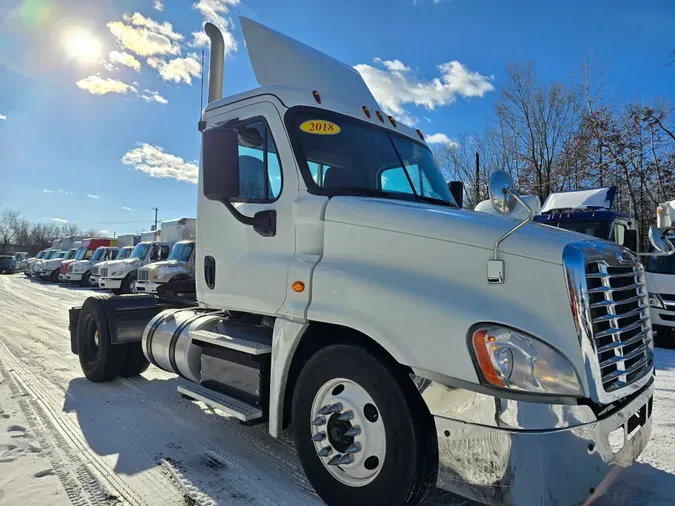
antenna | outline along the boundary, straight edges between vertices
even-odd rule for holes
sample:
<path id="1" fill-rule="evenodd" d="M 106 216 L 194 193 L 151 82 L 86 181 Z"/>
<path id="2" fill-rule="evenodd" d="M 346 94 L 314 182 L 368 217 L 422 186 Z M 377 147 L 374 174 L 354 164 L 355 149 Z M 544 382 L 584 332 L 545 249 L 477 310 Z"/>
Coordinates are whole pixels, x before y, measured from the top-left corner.
<path id="1" fill-rule="evenodd" d="M 155 215 L 154 224 L 153 230 L 157 231 L 158 213 L 159 210 L 158 207 L 154 207 L 151 209 L 155 211 Z"/>

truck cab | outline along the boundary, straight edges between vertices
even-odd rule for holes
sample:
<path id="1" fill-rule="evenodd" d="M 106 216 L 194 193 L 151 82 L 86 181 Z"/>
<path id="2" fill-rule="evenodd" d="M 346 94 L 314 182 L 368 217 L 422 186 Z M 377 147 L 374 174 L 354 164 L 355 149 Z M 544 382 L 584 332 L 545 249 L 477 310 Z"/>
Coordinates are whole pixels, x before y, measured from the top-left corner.
<path id="1" fill-rule="evenodd" d="M 72 247 L 68 250 L 68 253 L 65 258 L 61 263 L 59 270 L 58 280 L 62 282 L 67 281 L 67 276 L 68 266 L 72 263 L 76 261 L 76 257 L 79 247 L 79 245 Z"/>
<path id="2" fill-rule="evenodd" d="M 635 251 L 637 250 L 637 234 L 634 221 L 628 214 L 616 211 L 611 209 L 616 193 L 616 187 L 589 190 L 575 191 L 550 194 L 542 207 L 541 212 L 533 218 L 535 222 L 584 234 L 610 241 Z"/>
<path id="3" fill-rule="evenodd" d="M 17 268 L 17 264 L 15 256 L 7 254 L 2 254 L 0 257 L 0 274 L 12 274 L 16 272 Z"/>
<path id="4" fill-rule="evenodd" d="M 222 99 L 224 40 L 217 26 L 205 25 L 211 44 L 208 105 L 198 126 L 202 134 L 196 245 L 195 301 L 179 296 L 92 297 L 70 311 L 71 346 L 88 380 L 100 382 L 141 374 L 151 364 L 182 377 L 177 391 L 245 422 L 266 422 L 273 438 L 290 426 L 298 456 L 310 484 L 327 504 L 419 505 L 433 485 L 490 505 L 561 505 L 586 503 L 613 472 L 634 462 L 649 441 L 654 379 L 653 347 L 642 268 L 635 254 L 617 244 L 508 217 L 522 202 L 507 173 L 495 172 L 490 181 L 491 201 L 502 217 L 458 208 L 422 134 L 385 115 L 359 74 L 351 67 L 251 20 L 240 18 L 246 46 L 260 88 Z"/>
<path id="5" fill-rule="evenodd" d="M 17 264 L 16 270 L 24 272 L 27 268 L 28 264 L 29 254 L 26 252 L 18 252 L 14 254 Z"/>
<path id="6" fill-rule="evenodd" d="M 38 259 L 36 258 L 31 267 L 31 272 L 32 276 L 40 276 L 42 272 L 42 264 L 58 254 L 61 250 L 51 248 L 44 251 L 42 258 Z"/>
<path id="7" fill-rule="evenodd" d="M 100 279 L 100 269 L 106 267 L 109 262 L 119 260 L 119 261 L 124 260 L 130 257 L 131 253 L 133 252 L 134 246 L 125 246 L 120 249 L 115 255 L 110 254 L 101 262 L 93 266 L 92 271 L 90 278 L 90 284 L 98 288 Z"/>
<path id="8" fill-rule="evenodd" d="M 140 267 L 150 263 L 164 260 L 168 258 L 171 246 L 168 242 L 154 241 L 152 242 L 140 242 L 135 247 L 129 258 L 123 260 L 107 262 L 107 265 L 99 270 L 99 287 L 108 289 L 114 293 L 119 294 L 124 294 L 135 293 L 135 287 L 137 279 L 137 272 Z"/>
<path id="9" fill-rule="evenodd" d="M 40 279 L 44 281 L 49 280 L 53 282 L 57 282 L 61 265 L 63 261 L 69 259 L 69 255 L 73 255 L 75 252 L 67 251 L 61 251 L 54 254 L 47 260 L 43 260 L 40 266 L 40 270 L 39 275 Z"/>
<path id="10" fill-rule="evenodd" d="M 195 265 L 195 240 L 186 240 L 175 243 L 167 260 L 163 261 L 155 262 L 139 268 L 137 281 L 135 287 L 136 293 L 143 293 L 156 294 L 158 287 L 171 281 L 194 279 Z"/>
<path id="11" fill-rule="evenodd" d="M 25 274 L 29 277 L 31 277 L 33 272 L 33 266 L 35 263 L 43 258 L 47 250 L 40 250 L 36 255 L 36 256 L 28 259 L 27 262 Z"/>
<path id="12" fill-rule="evenodd" d="M 117 241 L 114 239 L 91 239 L 82 241 L 81 245 L 74 257 L 76 261 L 68 265 L 66 277 L 68 281 L 80 283 L 81 286 L 90 286 L 89 279 L 91 275 L 92 267 L 103 260 L 109 248 L 116 247 Z"/>

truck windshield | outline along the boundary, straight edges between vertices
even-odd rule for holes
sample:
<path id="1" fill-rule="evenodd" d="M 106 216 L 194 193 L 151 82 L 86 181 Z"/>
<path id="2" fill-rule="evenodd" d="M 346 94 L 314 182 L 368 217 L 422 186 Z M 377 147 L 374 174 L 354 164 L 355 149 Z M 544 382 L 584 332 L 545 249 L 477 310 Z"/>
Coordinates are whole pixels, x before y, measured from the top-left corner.
<path id="1" fill-rule="evenodd" d="M 77 251 L 77 249 L 73 249 L 69 250 L 67 255 L 66 255 L 65 259 L 70 259 L 74 258 L 75 255 Z"/>
<path id="2" fill-rule="evenodd" d="M 150 243 L 139 243 L 135 248 L 131 254 L 130 258 L 141 259 L 141 260 L 145 259 L 146 256 L 150 247 Z"/>
<path id="3" fill-rule="evenodd" d="M 83 247 L 78 248 L 73 258 L 76 260 L 80 260 L 84 259 L 87 251 L 87 248 L 83 246 Z"/>
<path id="4" fill-rule="evenodd" d="M 194 247 L 194 243 L 176 243 L 173 247 L 170 255 L 168 259 L 169 260 L 179 261 L 184 262 L 188 262 L 192 253 Z"/>
<path id="5" fill-rule="evenodd" d="M 96 249 L 92 257 L 91 258 L 92 261 L 99 261 L 102 257 L 106 250 L 106 249 L 101 247 Z"/>
<path id="6" fill-rule="evenodd" d="M 359 195 L 428 202 L 457 207 L 455 202 L 439 169 L 429 149 L 422 144 L 388 131 L 383 128 L 345 116 L 327 111 L 310 108 L 293 108 L 286 115 L 286 124 L 303 177 L 310 192 L 322 195 Z"/>
<path id="7" fill-rule="evenodd" d="M 42 259 L 44 256 L 45 252 L 44 250 L 39 252 L 38 253 L 35 258 L 38 259 Z"/>
<path id="8" fill-rule="evenodd" d="M 122 260 L 128 258 L 133 250 L 133 247 L 123 247 L 119 252 L 116 258 L 116 260 Z"/>
<path id="9" fill-rule="evenodd" d="M 657 274 L 662 274 L 675 275 L 675 253 L 674 255 L 666 256 L 648 257 L 648 261 L 646 263 L 646 271 Z M 671 241 L 675 239 L 675 238 L 671 238 Z"/>
<path id="10" fill-rule="evenodd" d="M 54 253 L 53 249 L 48 251 L 46 251 L 45 254 L 42 259 L 47 260 L 51 259 L 51 258 Z"/>
<path id="11" fill-rule="evenodd" d="M 55 253 L 52 257 L 52 259 L 60 259 L 64 258 L 67 252 L 63 251 L 62 251 Z"/>
<path id="12" fill-rule="evenodd" d="M 552 222 L 544 222 L 545 224 L 588 235 L 603 239 L 608 239 L 607 227 L 607 223 L 603 222 L 560 222 L 556 223 Z"/>

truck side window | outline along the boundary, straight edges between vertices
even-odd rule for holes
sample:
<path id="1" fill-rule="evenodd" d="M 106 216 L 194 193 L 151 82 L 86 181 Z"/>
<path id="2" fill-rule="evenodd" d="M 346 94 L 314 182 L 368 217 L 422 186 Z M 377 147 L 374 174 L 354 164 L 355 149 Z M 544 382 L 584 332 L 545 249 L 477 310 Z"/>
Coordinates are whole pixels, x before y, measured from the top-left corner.
<path id="1" fill-rule="evenodd" d="M 624 224 L 620 223 L 616 223 L 614 233 L 615 237 L 614 238 L 615 242 L 619 245 L 624 245 L 624 240 L 626 227 Z"/>
<path id="2" fill-rule="evenodd" d="M 160 260 L 165 260 L 169 257 L 170 251 L 168 246 L 167 245 L 163 245 L 159 248 L 161 248 L 160 255 Z"/>
<path id="3" fill-rule="evenodd" d="M 255 121 L 234 127 L 238 131 L 239 143 L 238 151 L 239 157 L 240 185 L 240 193 L 239 197 L 241 200 L 263 202 L 276 200 L 281 192 L 282 180 L 281 166 L 275 143 L 264 121 Z"/>

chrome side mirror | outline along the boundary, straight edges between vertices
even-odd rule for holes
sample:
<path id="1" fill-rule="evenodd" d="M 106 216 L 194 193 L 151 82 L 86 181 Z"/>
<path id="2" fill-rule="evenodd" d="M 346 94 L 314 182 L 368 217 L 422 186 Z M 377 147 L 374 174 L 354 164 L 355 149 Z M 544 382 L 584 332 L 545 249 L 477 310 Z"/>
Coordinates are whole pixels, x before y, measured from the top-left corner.
<path id="1" fill-rule="evenodd" d="M 655 251 L 654 253 L 637 253 L 641 256 L 669 256 L 675 253 L 675 248 L 666 235 L 669 230 L 663 231 L 656 226 L 652 225 L 649 230 L 648 237 L 651 244 Z"/>
<path id="2" fill-rule="evenodd" d="M 515 208 L 517 201 L 515 197 L 517 193 L 514 182 L 509 174 L 504 171 L 496 171 L 490 176 L 488 189 L 491 203 L 495 210 L 501 214 L 510 214 Z"/>

